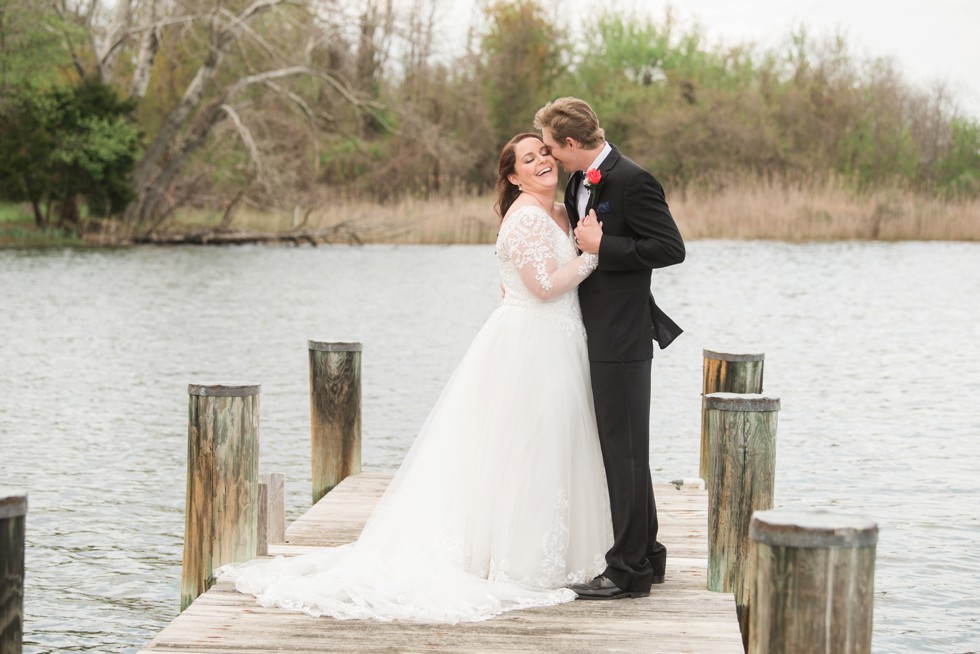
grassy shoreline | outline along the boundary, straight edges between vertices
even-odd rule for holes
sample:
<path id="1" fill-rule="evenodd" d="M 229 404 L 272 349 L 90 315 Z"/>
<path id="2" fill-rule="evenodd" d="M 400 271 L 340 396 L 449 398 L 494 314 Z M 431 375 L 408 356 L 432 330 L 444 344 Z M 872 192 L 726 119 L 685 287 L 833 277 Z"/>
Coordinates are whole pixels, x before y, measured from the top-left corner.
<path id="1" fill-rule="evenodd" d="M 857 194 L 838 183 L 813 184 L 805 187 L 759 181 L 708 192 L 692 190 L 667 193 L 671 210 L 685 239 L 774 240 L 792 242 L 857 240 L 903 241 L 909 240 L 980 241 L 980 199 L 952 201 L 898 189 L 884 189 Z M 486 244 L 495 241 L 498 225 L 493 196 L 468 196 L 422 199 L 410 198 L 384 205 L 366 201 L 349 200 L 326 203 L 303 218 L 293 214 L 258 211 L 247 207 L 238 211 L 228 229 L 239 232 L 277 234 L 301 231 L 337 231 L 328 241 L 397 244 Z M 0 207 L 0 247 L 86 246 L 119 244 L 111 230 L 80 237 L 57 229 L 37 230 L 28 212 L 12 204 Z M 219 214 L 196 210 L 183 211 L 168 229 L 168 233 L 189 233 L 216 228 L 221 220 Z"/>

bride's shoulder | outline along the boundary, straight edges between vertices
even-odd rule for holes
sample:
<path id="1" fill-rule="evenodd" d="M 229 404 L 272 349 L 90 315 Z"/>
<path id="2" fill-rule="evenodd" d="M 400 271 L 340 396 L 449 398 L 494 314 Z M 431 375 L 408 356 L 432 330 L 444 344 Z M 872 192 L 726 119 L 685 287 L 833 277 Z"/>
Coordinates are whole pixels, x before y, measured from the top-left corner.
<path id="1" fill-rule="evenodd" d="M 550 219 L 546 212 L 536 204 L 529 203 L 519 204 L 515 203 L 506 213 L 503 220 L 502 228 L 509 225 L 516 226 L 518 225 L 527 226 L 543 222 Z"/>

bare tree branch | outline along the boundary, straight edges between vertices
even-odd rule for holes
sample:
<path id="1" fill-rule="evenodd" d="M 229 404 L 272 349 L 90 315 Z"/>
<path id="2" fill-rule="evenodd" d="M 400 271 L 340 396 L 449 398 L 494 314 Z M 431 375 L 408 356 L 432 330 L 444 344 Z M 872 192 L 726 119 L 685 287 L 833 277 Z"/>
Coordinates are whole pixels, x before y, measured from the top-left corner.
<path id="1" fill-rule="evenodd" d="M 348 96 L 355 105 L 360 104 L 340 82 L 329 75 L 305 66 L 293 66 L 249 76 L 238 81 L 225 90 L 222 94 L 201 111 L 162 169 L 151 182 L 148 178 L 140 185 L 142 191 L 138 200 L 131 208 L 130 219 L 138 222 L 144 218 L 155 214 L 157 203 L 162 198 L 187 158 L 203 144 L 211 130 L 226 116 L 234 115 L 224 109 L 237 95 L 250 86 L 297 75 L 307 75 L 330 82 Z"/>
<path id="2" fill-rule="evenodd" d="M 228 204 L 226 207 L 221 220 L 217 226 L 216 231 L 221 231 L 226 230 L 230 226 L 237 208 L 245 195 L 246 189 L 243 187 Z"/>
<path id="3" fill-rule="evenodd" d="M 130 18 L 132 0 L 115 0 L 111 19 L 104 46 L 101 51 L 96 50 L 97 62 L 102 79 L 109 79 L 118 52 L 128 36 L 128 26 Z M 94 13 L 95 0 L 93 0 L 93 7 L 89 13 Z"/>
<path id="4" fill-rule="evenodd" d="M 274 59 L 281 59 L 279 52 L 274 48 L 260 35 L 247 24 L 241 23 L 240 28 L 243 33 L 250 37 L 265 53 Z M 222 7 L 221 13 L 234 20 L 234 15 Z"/>
<path id="5" fill-rule="evenodd" d="M 252 161 L 255 167 L 256 178 L 262 181 L 264 174 L 264 168 L 260 152 L 251 132 L 243 122 L 234 108 L 227 104 L 223 104 L 218 108 L 230 117 L 236 128 L 242 141 L 248 150 Z"/>
<path id="6" fill-rule="evenodd" d="M 150 79 L 150 74 L 159 49 L 160 34 L 157 28 L 146 30 L 142 37 L 138 57 L 131 84 L 131 95 L 141 99 L 145 97 Z"/>
<path id="7" fill-rule="evenodd" d="M 45 29 L 51 32 L 59 35 L 62 39 L 66 50 L 69 54 L 73 65 L 80 77 L 86 77 L 86 71 L 68 31 L 63 28 L 58 29 L 50 25 L 46 24 Z M 68 22 L 65 14 L 69 13 L 66 5 L 62 2 L 60 6 L 57 4 L 53 5 L 55 11 L 62 22 Z"/>
<path id="8" fill-rule="evenodd" d="M 184 95 L 168 116 L 153 142 L 149 145 L 142 159 L 134 172 L 134 179 L 140 188 L 146 183 L 172 145 L 179 128 L 202 101 L 207 84 L 213 79 L 231 42 L 238 36 L 242 24 L 249 19 L 289 0 L 258 0 L 247 8 L 229 24 L 220 27 L 217 14 L 212 14 L 210 21 L 210 38 L 208 54 L 185 91 Z"/>
<path id="9" fill-rule="evenodd" d="M 319 136 L 319 128 L 321 125 L 321 120 L 325 123 L 333 122 L 334 117 L 324 112 L 318 115 L 308 103 L 299 95 L 283 87 L 270 80 L 266 80 L 263 84 L 278 94 L 289 98 L 306 116 L 310 124 L 311 140 L 314 152 L 313 157 L 314 175 L 318 174 L 319 170 L 320 149 Z"/>
<path id="10" fill-rule="evenodd" d="M 334 116 L 324 111 L 318 113 L 299 95 L 269 80 L 265 80 L 264 85 L 281 95 L 287 97 L 295 103 L 305 115 L 314 127 L 319 127 L 332 122 L 336 119 Z"/>
<path id="11" fill-rule="evenodd" d="M 239 29 L 249 20 L 255 16 L 277 6 L 291 1 L 289 0 L 257 0 L 236 17 L 234 17 L 223 33 L 224 38 L 230 39 L 234 37 Z"/>

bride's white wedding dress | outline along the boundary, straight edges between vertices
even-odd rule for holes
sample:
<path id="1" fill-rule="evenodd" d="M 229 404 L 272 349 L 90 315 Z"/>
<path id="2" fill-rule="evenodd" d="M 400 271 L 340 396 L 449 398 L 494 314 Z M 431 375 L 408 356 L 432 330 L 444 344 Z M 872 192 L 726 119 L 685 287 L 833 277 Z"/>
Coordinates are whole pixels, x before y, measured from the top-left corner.
<path id="1" fill-rule="evenodd" d="M 447 623 L 482 620 L 508 610 L 561 603 L 575 598 L 567 584 L 590 580 L 605 568 L 604 555 L 613 542 L 606 482 L 595 424 L 585 339 L 576 287 L 595 267 L 594 255 L 578 255 L 571 239 L 543 210 L 527 205 L 514 211 L 502 224 L 495 249 L 506 294 L 504 300 L 485 323 L 446 386 L 396 475 L 355 543 L 303 556 L 253 562 L 234 571 L 238 591 L 255 595 L 260 604 L 333 617 Z"/>

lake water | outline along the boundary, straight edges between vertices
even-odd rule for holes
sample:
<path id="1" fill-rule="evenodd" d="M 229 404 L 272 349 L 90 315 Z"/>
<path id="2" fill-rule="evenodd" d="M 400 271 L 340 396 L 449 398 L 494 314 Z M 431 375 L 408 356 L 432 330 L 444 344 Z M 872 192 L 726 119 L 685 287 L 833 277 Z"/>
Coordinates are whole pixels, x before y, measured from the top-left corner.
<path id="1" fill-rule="evenodd" d="M 491 246 L 371 246 L 300 248 L 255 247 L 163 249 L 0 251 L 0 485 L 28 489 L 25 652 L 133 652 L 178 614 L 186 465 L 188 382 L 224 381 L 261 383 L 261 471 L 286 473 L 288 520 L 300 516 L 310 503 L 307 339 L 363 342 L 364 468 L 385 471 L 398 465 L 446 379 L 500 296 Z M 868 516 L 878 520 L 874 651 L 963 653 L 980 649 L 980 455 L 980 243 L 852 243 L 812 244 L 708 241 L 691 243 L 684 265 L 654 273 L 657 301 L 688 331 L 654 361 L 651 459 L 655 482 L 698 476 L 702 349 L 766 353 L 765 391 L 782 399 L 777 438 L 776 507 L 791 509 L 823 509 Z"/>

